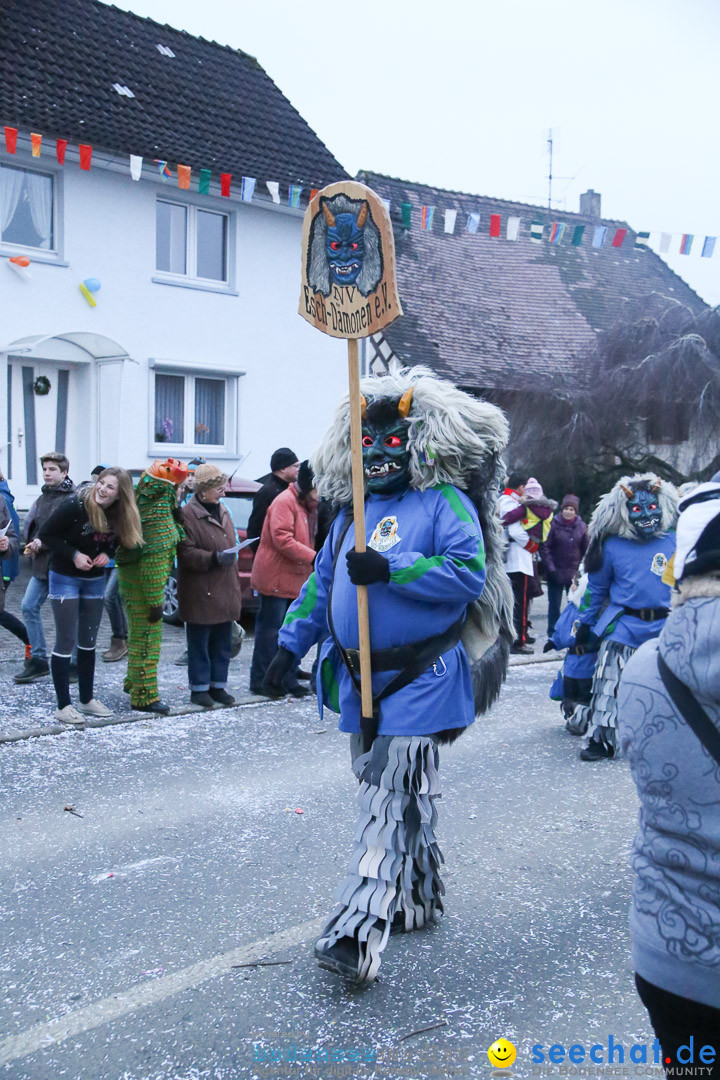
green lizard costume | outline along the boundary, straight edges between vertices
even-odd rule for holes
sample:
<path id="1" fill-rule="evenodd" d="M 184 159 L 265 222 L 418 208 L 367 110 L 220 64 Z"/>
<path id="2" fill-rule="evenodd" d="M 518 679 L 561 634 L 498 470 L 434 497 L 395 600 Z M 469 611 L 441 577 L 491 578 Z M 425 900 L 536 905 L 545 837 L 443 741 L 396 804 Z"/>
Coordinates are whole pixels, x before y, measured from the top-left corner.
<path id="1" fill-rule="evenodd" d="M 164 462 L 156 462 L 140 478 L 135 495 L 143 531 L 144 546 L 132 549 L 118 548 L 116 558 L 120 588 L 127 610 L 129 631 L 127 673 L 124 684 L 124 691 L 130 694 L 132 708 L 140 710 L 156 704 L 163 706 L 155 711 L 167 711 L 167 707 L 159 702 L 157 671 L 162 639 L 162 611 L 165 583 L 173 564 L 177 545 L 186 535 L 176 519 L 176 485 L 182 481 L 187 472 L 181 462 Z"/>

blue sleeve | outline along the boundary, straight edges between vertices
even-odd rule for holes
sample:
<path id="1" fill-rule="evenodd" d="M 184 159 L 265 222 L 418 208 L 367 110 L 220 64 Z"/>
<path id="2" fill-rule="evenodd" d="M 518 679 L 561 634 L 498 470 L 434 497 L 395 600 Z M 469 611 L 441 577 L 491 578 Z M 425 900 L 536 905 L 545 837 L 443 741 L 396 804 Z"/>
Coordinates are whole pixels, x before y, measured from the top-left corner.
<path id="1" fill-rule="evenodd" d="M 481 595 L 485 581 L 485 554 L 481 528 L 474 509 L 452 485 L 443 485 L 439 490 L 441 495 L 436 508 L 434 526 L 434 542 L 437 552 L 429 557 L 420 552 L 404 552 L 387 556 L 390 567 L 390 589 L 413 599 L 430 603 L 445 602 L 471 602 Z"/>
<path id="2" fill-rule="evenodd" d="M 590 604 L 581 616 L 581 623 L 595 624 L 604 603 L 609 597 L 610 588 L 613 578 L 613 566 L 611 553 L 608 548 L 608 544 L 606 542 L 603 547 L 603 562 L 600 569 L 588 575 L 588 585 L 590 593 Z"/>
<path id="3" fill-rule="evenodd" d="M 334 551 L 342 528 L 341 522 L 345 522 L 345 515 L 340 514 L 334 523 L 322 549 L 316 557 L 314 570 L 304 585 L 299 596 L 289 608 L 278 636 L 278 643 L 299 657 L 304 656 L 311 647 L 328 633 L 327 610 L 329 591 L 332 579 Z"/>

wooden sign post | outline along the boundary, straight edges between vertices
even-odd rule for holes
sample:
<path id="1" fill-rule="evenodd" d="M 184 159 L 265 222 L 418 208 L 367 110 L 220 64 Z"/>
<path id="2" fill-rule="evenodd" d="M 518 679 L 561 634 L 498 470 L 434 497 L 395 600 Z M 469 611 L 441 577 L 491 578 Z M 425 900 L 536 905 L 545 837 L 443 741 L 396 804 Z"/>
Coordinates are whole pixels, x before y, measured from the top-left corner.
<path id="1" fill-rule="evenodd" d="M 302 243 L 302 282 L 299 313 L 319 330 L 332 336 L 347 339 L 350 410 L 353 507 L 356 551 L 365 552 L 365 491 L 362 452 L 362 428 L 358 340 L 376 333 L 402 314 L 396 283 L 394 241 L 388 212 L 380 198 L 368 187 L 351 181 L 335 183 L 323 189 L 309 203 L 304 219 Z M 368 721 L 373 716 L 368 599 L 366 586 L 357 586 L 362 715 Z"/>

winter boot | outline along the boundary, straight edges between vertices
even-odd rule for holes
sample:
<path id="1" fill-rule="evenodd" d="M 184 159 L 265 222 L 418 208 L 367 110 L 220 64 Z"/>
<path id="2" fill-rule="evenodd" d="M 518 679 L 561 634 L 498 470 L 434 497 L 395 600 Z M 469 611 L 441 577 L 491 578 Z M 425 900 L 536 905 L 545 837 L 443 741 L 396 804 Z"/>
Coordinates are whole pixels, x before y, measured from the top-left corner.
<path id="1" fill-rule="evenodd" d="M 44 659 L 31 658 L 26 660 L 23 669 L 14 676 L 14 682 L 18 684 L 26 684 L 31 683 L 50 674 L 50 669 L 48 661 Z"/>
<path id="2" fill-rule="evenodd" d="M 127 640 L 124 638 L 112 636 L 109 649 L 102 653 L 102 660 L 105 662 L 115 662 L 124 658 L 128 653 L 128 649 Z"/>

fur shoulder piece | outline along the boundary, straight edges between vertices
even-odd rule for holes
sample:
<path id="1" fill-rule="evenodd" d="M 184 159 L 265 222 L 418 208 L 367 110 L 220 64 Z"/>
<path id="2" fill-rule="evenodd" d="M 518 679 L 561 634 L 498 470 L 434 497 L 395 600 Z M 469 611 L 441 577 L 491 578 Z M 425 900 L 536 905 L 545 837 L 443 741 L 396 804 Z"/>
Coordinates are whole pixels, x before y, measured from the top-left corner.
<path id="1" fill-rule="evenodd" d="M 661 516 L 660 532 L 666 532 L 674 527 L 677 518 L 679 498 L 676 487 L 652 473 L 621 477 L 609 492 L 602 496 L 589 522 L 588 530 L 590 542 L 585 560 L 585 569 L 593 573 L 602 563 L 602 545 L 609 537 L 614 536 L 635 540 L 637 536 L 630 522 L 627 507 L 627 500 L 642 490 L 656 494 Z"/>

